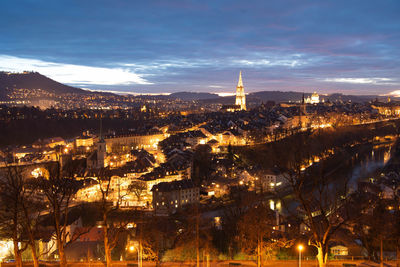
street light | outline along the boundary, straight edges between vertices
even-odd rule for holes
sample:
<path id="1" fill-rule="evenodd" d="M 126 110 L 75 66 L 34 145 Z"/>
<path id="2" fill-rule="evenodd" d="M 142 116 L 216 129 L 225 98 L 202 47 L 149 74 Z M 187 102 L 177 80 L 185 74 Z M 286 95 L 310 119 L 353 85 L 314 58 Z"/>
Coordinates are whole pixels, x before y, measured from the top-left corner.
<path id="1" fill-rule="evenodd" d="M 140 251 L 138 247 L 137 249 L 138 255 L 138 267 L 140 267 L 140 253 L 139 255 Z M 133 245 L 132 244 L 129 248 L 130 252 L 135 252 L 133 251 L 137 248 Z"/>
<path id="2" fill-rule="evenodd" d="M 304 248 L 305 247 L 301 244 L 300 243 L 297 247 L 297 248 L 299 251 L 299 267 L 301 267 L 301 253 Z"/>

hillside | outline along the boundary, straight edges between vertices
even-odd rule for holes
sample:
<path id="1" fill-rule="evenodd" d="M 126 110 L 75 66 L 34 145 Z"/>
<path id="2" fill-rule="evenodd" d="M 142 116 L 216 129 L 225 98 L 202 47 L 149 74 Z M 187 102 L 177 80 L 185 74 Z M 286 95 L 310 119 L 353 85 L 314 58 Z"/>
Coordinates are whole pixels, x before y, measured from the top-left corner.
<path id="1" fill-rule="evenodd" d="M 303 93 L 290 91 L 286 92 L 280 91 L 261 91 L 247 94 L 246 99 L 248 103 L 260 104 L 262 102 L 273 101 L 277 103 L 284 102 L 295 101 L 299 101 L 302 99 Z M 170 97 L 179 98 L 183 100 L 189 101 L 196 100 L 201 102 L 208 103 L 230 104 L 234 103 L 235 96 L 221 97 L 215 94 L 209 93 L 202 93 L 182 92 L 170 94 Z M 321 95 L 319 99 L 329 100 L 333 102 L 339 101 L 348 102 L 348 101 L 361 103 L 366 102 L 373 100 L 377 98 L 380 100 L 386 100 L 386 97 L 375 95 L 346 95 L 338 93 L 327 95 Z M 306 98 L 311 96 L 311 93 L 304 93 L 304 97 Z"/>
<path id="2" fill-rule="evenodd" d="M 81 89 L 65 85 L 55 81 L 37 72 L 12 73 L 4 72 L 0 72 L 0 97 L 5 97 L 6 90 L 17 89 L 41 89 L 47 92 L 56 94 L 56 95 L 69 93 L 73 93 L 77 94 L 86 93 L 86 91 Z"/>
<path id="3" fill-rule="evenodd" d="M 101 95 L 111 96 L 114 94 L 100 91 L 95 92 L 91 92 L 63 84 L 53 80 L 37 72 L 10 73 L 0 71 L 0 100 L 5 100 L 9 97 L 6 96 L 16 89 L 25 89 L 34 91 L 36 89 L 40 89 L 45 92 L 59 96 L 64 94 L 73 93 L 78 95 L 82 94 Z M 141 98 L 153 98 L 164 99 L 171 98 L 176 99 L 178 98 L 184 101 L 197 101 L 209 103 L 232 104 L 234 101 L 234 96 L 221 97 L 214 93 L 200 92 L 177 92 L 167 96 L 163 95 L 151 96 L 141 96 Z M 250 93 L 246 96 L 248 103 L 258 104 L 262 102 L 272 101 L 277 102 L 297 101 L 301 100 L 303 93 L 290 91 L 289 92 L 277 91 L 262 91 Z M 320 96 L 321 98 L 335 102 L 338 101 L 366 102 L 378 98 L 382 100 L 386 98 L 378 95 L 345 95 L 336 93 L 330 95 Z M 304 93 L 304 97 L 309 97 L 312 93 Z M 19 97 L 24 97 L 24 93 L 19 92 Z"/>
<path id="4" fill-rule="evenodd" d="M 207 93 L 199 92 L 200 93 L 194 92 L 176 92 L 178 93 L 173 93 L 170 95 L 168 95 L 172 98 L 178 98 L 182 100 L 189 101 L 195 100 L 214 99 L 220 97 L 216 94 L 211 93 Z"/>
<path id="5" fill-rule="evenodd" d="M 303 93 L 299 92 L 295 92 L 289 91 L 290 92 L 274 91 L 262 91 L 258 92 L 250 93 L 248 96 L 255 98 L 257 98 L 261 101 L 263 102 L 270 101 L 281 102 L 294 101 L 298 101 L 302 99 Z M 306 97 L 308 97 L 312 94 L 308 93 L 303 94 Z"/>

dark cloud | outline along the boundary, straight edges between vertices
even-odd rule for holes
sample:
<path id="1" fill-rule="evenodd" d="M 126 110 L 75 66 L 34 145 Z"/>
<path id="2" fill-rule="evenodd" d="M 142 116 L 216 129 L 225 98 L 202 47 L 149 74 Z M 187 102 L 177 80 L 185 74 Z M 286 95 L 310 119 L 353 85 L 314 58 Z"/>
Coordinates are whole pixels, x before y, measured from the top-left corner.
<path id="1" fill-rule="evenodd" d="M 395 0 L 377 1 L 356 0 L 352 1 L 253 1 L 249 2 L 225 0 L 221 1 L 160 1 L 96 0 L 89 1 L 73 0 L 50 1 L 44 0 L 17 1 L 5 0 L 0 2 L 0 22 L 2 26 L 0 37 L 0 54 L 15 57 L 49 62 L 107 68 L 123 68 L 139 75 L 153 84 L 120 86 L 114 84 L 98 86 L 91 84 L 92 88 L 97 88 L 153 92 L 185 90 L 213 91 L 217 87 L 223 90 L 232 90 L 240 68 L 244 70 L 246 87 L 250 90 L 320 90 L 325 92 L 338 90 L 361 93 L 388 92 L 399 88 L 400 60 L 400 2 Z M 391 79 L 385 84 L 375 82 L 374 78 Z"/>

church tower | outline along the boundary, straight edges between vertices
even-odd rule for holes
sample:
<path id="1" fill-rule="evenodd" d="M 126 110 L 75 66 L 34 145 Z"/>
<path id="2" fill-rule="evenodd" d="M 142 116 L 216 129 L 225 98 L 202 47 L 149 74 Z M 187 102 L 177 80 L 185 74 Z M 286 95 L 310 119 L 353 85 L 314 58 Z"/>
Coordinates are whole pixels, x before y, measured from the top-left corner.
<path id="1" fill-rule="evenodd" d="M 301 128 L 306 127 L 307 119 L 307 108 L 305 98 L 305 96 L 303 92 L 302 98 L 301 105 L 300 103 L 299 118 L 299 127 Z"/>
<path id="2" fill-rule="evenodd" d="M 240 110 L 246 110 L 246 101 L 243 84 L 242 79 L 242 72 L 240 71 L 238 84 L 236 88 L 236 99 L 235 104 L 238 106 L 240 106 Z"/>
<path id="3" fill-rule="evenodd" d="M 87 168 L 90 169 L 100 169 L 106 167 L 106 159 L 107 155 L 106 150 L 106 143 L 103 137 L 102 132 L 102 125 L 101 116 L 100 118 L 100 129 L 99 140 L 96 144 L 96 150 L 95 150 L 91 153 L 87 159 Z"/>
<path id="4" fill-rule="evenodd" d="M 100 116 L 100 131 L 99 140 L 97 143 L 97 168 L 103 168 L 105 167 L 106 151 L 106 143 L 103 137 L 102 132 L 102 120 Z"/>
<path id="5" fill-rule="evenodd" d="M 97 168 L 103 168 L 105 167 L 106 149 L 106 144 L 103 138 L 101 138 L 99 142 L 97 144 Z"/>
<path id="6" fill-rule="evenodd" d="M 305 116 L 307 112 L 306 109 L 306 105 L 305 96 L 303 92 L 302 99 L 300 107 L 300 116 Z"/>

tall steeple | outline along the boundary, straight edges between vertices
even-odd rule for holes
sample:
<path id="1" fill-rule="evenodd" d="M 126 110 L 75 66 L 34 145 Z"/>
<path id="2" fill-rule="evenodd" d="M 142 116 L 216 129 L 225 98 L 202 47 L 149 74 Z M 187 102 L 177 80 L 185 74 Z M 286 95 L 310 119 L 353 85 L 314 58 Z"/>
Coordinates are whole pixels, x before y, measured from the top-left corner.
<path id="1" fill-rule="evenodd" d="M 240 71 L 238 83 L 237 87 L 243 87 L 242 76 L 242 71 Z"/>
<path id="2" fill-rule="evenodd" d="M 103 168 L 105 167 L 106 151 L 106 143 L 103 137 L 103 135 L 102 130 L 103 132 L 102 125 L 102 117 L 100 114 L 100 127 L 99 140 L 97 144 L 97 168 Z"/>
<path id="3" fill-rule="evenodd" d="M 238 83 L 236 89 L 236 99 L 235 104 L 238 106 L 240 106 L 240 110 L 246 110 L 246 100 L 244 92 L 244 88 L 242 80 L 242 72 L 240 71 Z"/>
<path id="4" fill-rule="evenodd" d="M 306 126 L 307 112 L 305 99 L 305 95 L 303 91 L 301 103 L 299 107 L 299 127 L 301 128 Z"/>

